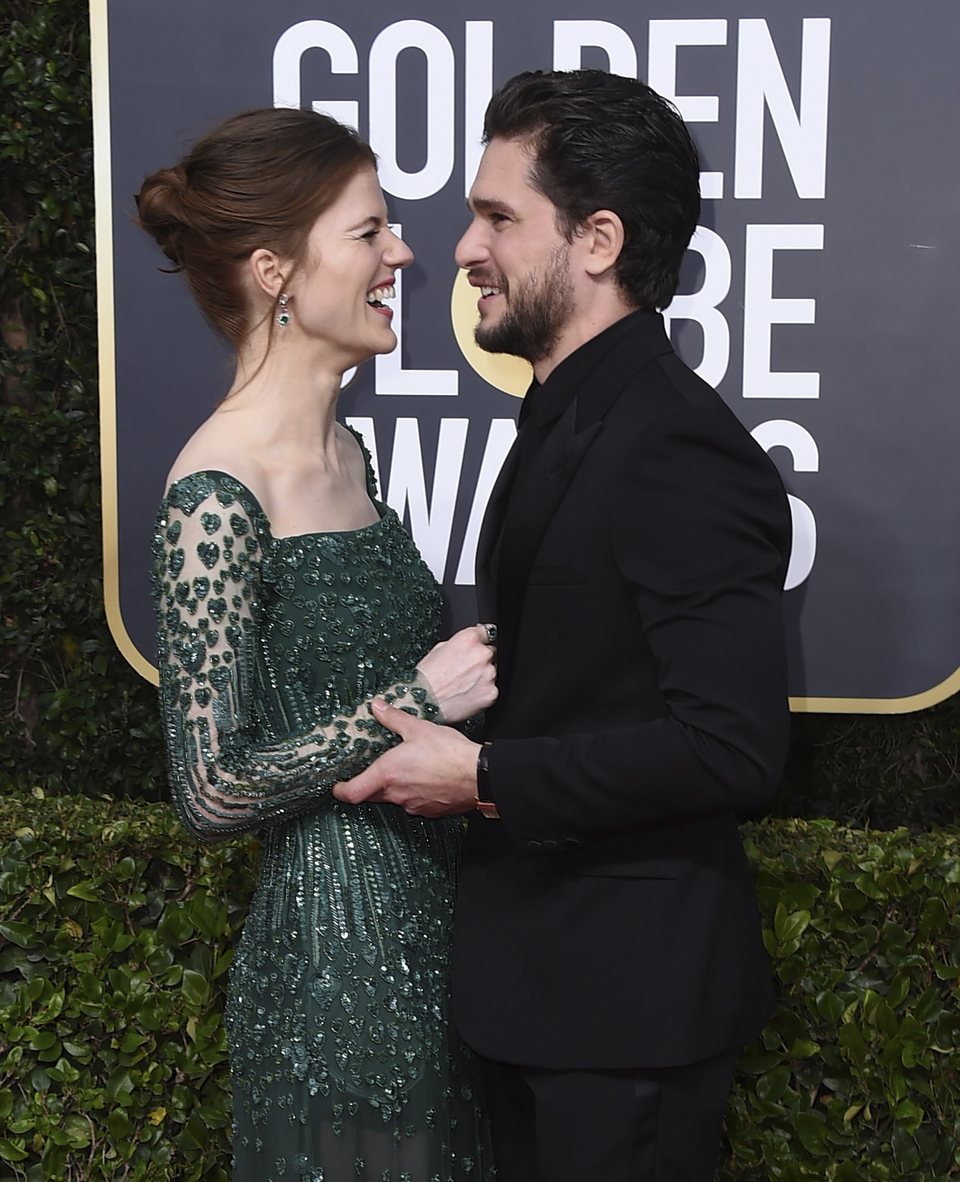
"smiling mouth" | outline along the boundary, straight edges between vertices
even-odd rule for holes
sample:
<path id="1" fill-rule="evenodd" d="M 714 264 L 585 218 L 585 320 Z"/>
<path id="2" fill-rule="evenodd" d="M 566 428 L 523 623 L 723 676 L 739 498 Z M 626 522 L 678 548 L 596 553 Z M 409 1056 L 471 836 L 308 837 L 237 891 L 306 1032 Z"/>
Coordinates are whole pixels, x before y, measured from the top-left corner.
<path id="1" fill-rule="evenodd" d="M 384 304 L 384 300 L 395 299 L 396 293 L 395 285 L 391 284 L 377 287 L 368 292 L 366 298 L 367 304 L 379 313 L 391 318 L 394 312 Z"/>
<path id="2" fill-rule="evenodd" d="M 477 307 L 480 312 L 496 297 L 504 295 L 504 289 L 500 286 L 487 283 L 479 283 L 474 280 L 471 284 L 478 293 Z"/>

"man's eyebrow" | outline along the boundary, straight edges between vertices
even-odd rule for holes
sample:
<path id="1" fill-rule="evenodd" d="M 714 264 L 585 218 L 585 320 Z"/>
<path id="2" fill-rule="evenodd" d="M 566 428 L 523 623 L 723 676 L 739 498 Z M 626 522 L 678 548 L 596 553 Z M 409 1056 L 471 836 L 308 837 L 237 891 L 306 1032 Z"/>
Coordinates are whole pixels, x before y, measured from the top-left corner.
<path id="1" fill-rule="evenodd" d="M 500 212 L 516 217 L 515 209 L 505 202 L 497 199 L 480 197 L 467 198 L 467 206 L 470 211 L 481 213 Z"/>

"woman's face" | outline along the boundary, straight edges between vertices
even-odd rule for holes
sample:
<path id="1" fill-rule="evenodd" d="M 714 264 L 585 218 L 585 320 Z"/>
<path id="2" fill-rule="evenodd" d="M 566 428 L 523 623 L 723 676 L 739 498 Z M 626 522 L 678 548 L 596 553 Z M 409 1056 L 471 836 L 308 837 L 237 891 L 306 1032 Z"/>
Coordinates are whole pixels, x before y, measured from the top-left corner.
<path id="1" fill-rule="evenodd" d="M 394 272 L 412 262 L 413 252 L 388 228 L 386 204 L 374 169 L 364 168 L 349 181 L 338 199 L 316 220 L 309 234 L 304 265 L 296 271 L 288 287 L 291 317 L 300 333 L 329 345 L 344 370 L 375 354 L 388 353 L 396 346 L 396 337 L 391 327 L 392 311 L 384 302 L 394 297 Z"/>

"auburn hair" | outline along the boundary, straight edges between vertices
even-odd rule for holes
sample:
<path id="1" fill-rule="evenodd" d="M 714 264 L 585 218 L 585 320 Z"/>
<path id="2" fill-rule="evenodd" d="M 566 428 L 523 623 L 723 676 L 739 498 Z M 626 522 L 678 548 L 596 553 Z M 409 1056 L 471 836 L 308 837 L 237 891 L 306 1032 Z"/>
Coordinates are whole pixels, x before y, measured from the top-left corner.
<path id="1" fill-rule="evenodd" d="M 362 168 L 376 168 L 375 154 L 353 130 L 324 115 L 307 110 L 263 108 L 230 117 L 197 142 L 180 163 L 147 176 L 135 198 L 139 224 L 156 240 L 176 272 L 183 272 L 199 308 L 211 327 L 238 349 L 252 329 L 242 279 L 242 264 L 257 248 L 265 248 L 293 261 L 291 273 L 302 263 L 308 234 L 316 219 L 338 198 L 347 184 Z"/>

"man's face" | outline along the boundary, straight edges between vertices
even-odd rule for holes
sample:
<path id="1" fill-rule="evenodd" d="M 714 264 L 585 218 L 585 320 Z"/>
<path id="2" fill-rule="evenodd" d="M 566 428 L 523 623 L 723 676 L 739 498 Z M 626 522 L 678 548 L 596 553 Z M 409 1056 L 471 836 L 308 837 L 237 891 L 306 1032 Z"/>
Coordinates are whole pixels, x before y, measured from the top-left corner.
<path id="1" fill-rule="evenodd" d="M 554 204 L 531 185 L 528 176 L 531 158 L 518 141 L 495 138 L 486 148 L 468 200 L 473 219 L 458 244 L 454 255 L 459 266 L 467 270 L 470 284 L 479 290 L 480 322 L 476 330 L 477 345 L 490 352 L 505 353 L 524 358 L 534 364 L 550 358 L 557 348 L 575 309 L 569 262 L 570 246 L 557 228 Z"/>

